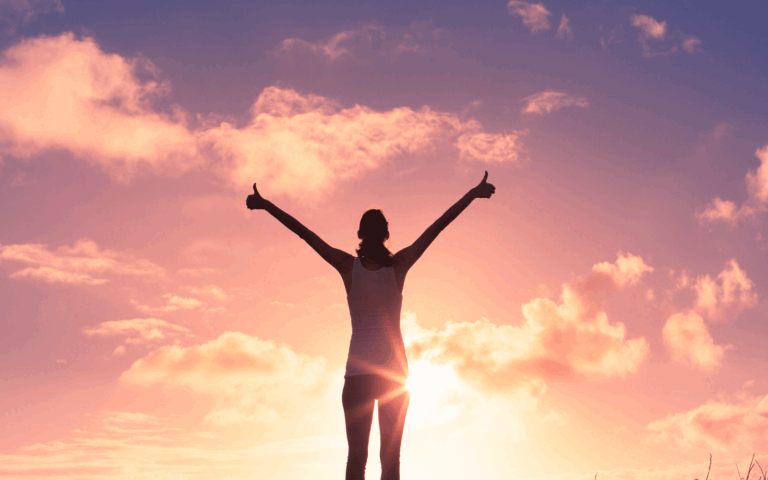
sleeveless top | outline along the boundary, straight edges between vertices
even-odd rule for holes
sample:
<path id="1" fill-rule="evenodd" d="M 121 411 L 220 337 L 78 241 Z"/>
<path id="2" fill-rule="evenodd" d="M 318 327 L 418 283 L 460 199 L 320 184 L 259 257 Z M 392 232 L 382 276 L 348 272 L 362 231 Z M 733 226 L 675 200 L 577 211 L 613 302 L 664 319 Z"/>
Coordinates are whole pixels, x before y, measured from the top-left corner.
<path id="1" fill-rule="evenodd" d="M 404 382 L 408 375 L 408 367 L 404 344 L 400 327 L 400 319 L 402 303 L 402 295 L 397 286 L 394 267 L 382 267 L 374 271 L 366 269 L 359 258 L 354 259 L 351 287 L 347 297 L 352 323 L 352 334 L 346 368 L 345 377 L 367 374 L 386 376 Z"/>

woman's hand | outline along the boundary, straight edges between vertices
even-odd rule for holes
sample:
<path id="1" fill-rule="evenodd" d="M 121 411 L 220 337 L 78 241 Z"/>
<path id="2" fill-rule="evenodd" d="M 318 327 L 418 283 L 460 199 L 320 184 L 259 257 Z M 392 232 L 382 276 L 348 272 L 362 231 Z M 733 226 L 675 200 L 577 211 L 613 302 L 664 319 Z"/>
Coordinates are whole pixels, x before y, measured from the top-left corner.
<path id="1" fill-rule="evenodd" d="M 474 199 L 475 198 L 490 198 L 495 192 L 495 186 L 491 184 L 487 183 L 488 173 L 486 170 L 484 177 L 480 183 L 470 191 Z"/>
<path id="2" fill-rule="evenodd" d="M 257 189 L 255 182 L 253 185 L 254 194 L 248 196 L 246 200 L 246 204 L 248 208 L 252 210 L 257 209 L 262 209 L 266 208 L 267 202 L 259 193 Z"/>

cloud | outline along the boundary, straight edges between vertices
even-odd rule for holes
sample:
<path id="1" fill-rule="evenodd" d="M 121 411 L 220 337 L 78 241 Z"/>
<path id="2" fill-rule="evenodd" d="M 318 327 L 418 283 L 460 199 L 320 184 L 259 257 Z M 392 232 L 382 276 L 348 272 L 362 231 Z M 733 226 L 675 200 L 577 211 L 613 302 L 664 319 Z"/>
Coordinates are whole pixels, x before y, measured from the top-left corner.
<path id="1" fill-rule="evenodd" d="M 696 308 L 704 313 L 712 320 L 726 320 L 730 317 L 734 317 L 744 310 L 756 306 L 758 299 L 757 294 L 753 289 L 753 283 L 735 260 L 730 260 L 724 269 L 718 275 L 716 279 L 712 279 L 708 274 L 697 278 L 693 287 L 696 294 Z"/>
<path id="2" fill-rule="evenodd" d="M 645 273 L 653 272 L 654 269 L 646 264 L 641 257 L 629 254 L 625 255 L 619 253 L 616 263 L 604 262 L 594 265 L 592 271 L 598 273 L 609 275 L 620 289 L 627 285 L 633 286 L 637 284 Z"/>
<path id="3" fill-rule="evenodd" d="M 651 16 L 645 15 L 634 14 L 630 16 L 630 24 L 639 30 L 638 40 L 642 46 L 643 50 L 643 55 L 649 57 L 660 55 L 667 55 L 676 53 L 681 50 L 687 53 L 694 53 L 700 51 L 701 40 L 694 36 L 688 35 L 681 32 L 670 33 L 666 21 L 659 22 Z"/>
<path id="4" fill-rule="evenodd" d="M 681 313 L 674 314 L 668 318 L 662 330 L 664 342 L 671 353 L 673 361 L 707 372 L 712 372 L 721 365 L 725 352 L 726 347 L 715 345 L 701 316 L 694 312 L 688 312 L 687 314 Z"/>
<path id="5" fill-rule="evenodd" d="M 107 279 L 93 277 L 93 275 L 115 274 L 151 278 L 163 277 L 165 273 L 162 268 L 147 260 L 137 259 L 130 255 L 101 248 L 92 240 L 84 238 L 75 242 L 72 247 L 63 246 L 54 251 L 49 250 L 46 245 L 32 244 L 0 245 L 0 260 L 20 262 L 36 265 L 37 268 L 30 267 L 13 273 L 10 278 L 20 278 L 24 277 L 51 282 L 94 285 L 106 283 Z"/>
<path id="6" fill-rule="evenodd" d="M 131 385 L 147 386 L 184 387 L 212 398 L 215 407 L 206 415 L 206 421 L 213 426 L 273 423 L 286 415 L 297 403 L 322 393 L 327 389 L 330 379 L 326 360 L 296 353 L 290 347 L 236 332 L 225 332 L 216 339 L 206 343 L 184 347 L 175 345 L 161 347 L 135 362 L 121 377 L 121 382 Z"/>
<path id="7" fill-rule="evenodd" d="M 448 322 L 442 330 L 421 328 L 413 325 L 412 319 L 405 318 L 408 326 L 404 328 L 409 356 L 413 361 L 424 359 L 439 365 L 452 365 L 461 377 L 482 389 L 494 391 L 523 386 L 543 393 L 544 381 L 584 376 L 591 377 L 623 377 L 638 370 L 650 350 L 644 337 L 626 340 L 626 329 L 622 323 L 610 324 L 605 313 L 597 309 L 600 301 L 616 289 L 636 283 L 636 279 L 652 269 L 643 263 L 641 258 L 628 255 L 619 259 L 614 269 L 607 269 L 604 264 L 598 264 L 592 273 L 564 286 L 560 304 L 544 298 L 533 299 L 522 307 L 524 322 L 522 326 L 497 325 L 486 319 L 475 322 Z M 635 268 L 626 268 L 631 263 Z"/>
<path id="8" fill-rule="evenodd" d="M 559 26 L 557 30 L 556 38 L 561 40 L 574 41 L 574 35 L 570 25 L 569 19 L 567 18 L 565 14 L 562 14 L 561 19 Z"/>
<path id="9" fill-rule="evenodd" d="M 659 39 L 659 40 L 664 38 L 667 32 L 667 24 L 665 21 L 659 22 L 652 17 L 644 15 L 633 14 L 630 18 L 631 25 L 638 28 L 643 36 L 647 38 Z"/>
<path id="10" fill-rule="evenodd" d="M 768 143 L 754 153 L 762 163 L 756 170 L 747 173 L 746 178 L 749 194 L 748 200 L 739 208 L 734 202 L 716 198 L 705 207 L 703 212 L 696 214 L 701 223 L 721 221 L 734 225 L 765 211 L 768 204 Z"/>
<path id="11" fill-rule="evenodd" d="M 440 36 L 440 30 L 435 28 L 431 21 L 413 21 L 406 32 L 388 33 L 383 26 L 369 25 L 356 29 L 345 30 L 337 33 L 328 38 L 315 41 L 309 41 L 298 38 L 289 38 L 282 41 L 277 51 L 281 55 L 295 56 L 302 53 L 306 53 L 326 59 L 331 62 L 354 58 L 368 57 L 372 54 L 380 56 L 388 56 L 394 60 L 401 54 L 405 52 L 412 52 L 418 54 L 423 54 L 436 47 L 436 41 Z"/>
<path id="12" fill-rule="evenodd" d="M 522 110 L 523 113 L 532 113 L 541 115 L 555 111 L 565 107 L 571 106 L 588 107 L 589 103 L 586 98 L 570 95 L 564 92 L 556 91 L 543 91 L 527 97 L 522 100 L 528 104 Z"/>
<path id="13" fill-rule="evenodd" d="M 344 44 L 349 44 L 355 41 L 359 43 L 360 40 L 366 38 L 370 41 L 374 36 L 381 37 L 383 33 L 383 28 L 376 26 L 365 26 L 364 28 L 343 31 L 335 34 L 328 39 L 312 42 L 297 38 L 289 38 L 282 41 L 278 51 L 285 53 L 304 50 L 319 55 L 327 57 L 329 60 L 334 61 L 346 56 L 351 56 L 352 54 L 349 48 Z"/>
<path id="14" fill-rule="evenodd" d="M 36 19 L 38 15 L 54 12 L 63 13 L 64 9 L 61 0 L 0 0 L 0 31 L 9 35 L 14 35 L 19 27 L 28 23 Z"/>
<path id="15" fill-rule="evenodd" d="M 757 149 L 755 154 L 761 163 L 757 169 L 747 173 L 746 178 L 749 194 L 748 200 L 740 207 L 731 201 L 716 198 L 705 207 L 704 211 L 696 214 L 701 223 L 721 221 L 734 225 L 765 211 L 768 204 L 768 143 L 761 148 Z"/>
<path id="16" fill-rule="evenodd" d="M 713 449 L 737 452 L 762 450 L 768 445 L 768 396 L 763 397 L 748 397 L 738 402 L 731 403 L 726 401 L 710 401 L 686 412 L 673 414 L 651 423 L 647 426 L 653 441 L 666 444 L 673 442 L 684 448 L 703 447 Z"/>
<path id="17" fill-rule="evenodd" d="M 517 0 L 511 0 L 507 6 L 509 14 L 521 17 L 523 24 L 533 33 L 549 30 L 550 25 L 547 17 L 552 14 L 540 3 L 535 4 Z"/>
<path id="18" fill-rule="evenodd" d="M 518 162 L 519 134 L 490 134 L 483 131 L 481 125 L 474 118 L 464 123 L 454 114 L 433 111 L 426 106 L 417 111 L 404 106 L 382 113 L 360 105 L 343 109 L 324 97 L 300 94 L 294 90 L 269 87 L 262 92 L 252 108 L 253 119 L 244 127 L 238 128 L 226 122 L 201 134 L 202 140 L 217 157 L 226 161 L 222 174 L 243 189 L 254 180 L 266 182 L 272 191 L 298 196 L 316 196 L 331 188 L 334 182 L 355 177 L 366 171 L 375 169 L 395 155 L 431 150 L 438 141 L 454 140 L 463 157 L 488 162 Z M 298 180 L 303 189 L 295 189 Z"/>
<path id="19" fill-rule="evenodd" d="M 105 54 L 91 38 L 76 39 L 73 34 L 68 33 L 55 37 L 41 37 L 23 40 L 4 51 L 0 63 L 0 88 L 4 93 L 0 98 L 0 152 L 26 159 L 43 151 L 62 149 L 72 152 L 75 156 L 100 166 L 115 178 L 129 179 L 140 165 L 167 172 L 181 172 L 199 164 L 200 160 L 193 135 L 184 124 L 181 113 L 177 111 L 176 116 L 157 113 L 152 109 L 152 100 L 167 92 L 169 86 L 157 80 L 157 69 L 145 58 L 126 59 L 118 55 Z M 138 79 L 139 72 L 153 78 L 143 82 Z"/>
<path id="20" fill-rule="evenodd" d="M 146 313 L 163 313 L 172 312 L 180 310 L 190 310 L 200 308 L 204 306 L 203 302 L 195 298 L 181 297 L 177 295 L 169 293 L 165 293 L 162 297 L 167 300 L 165 306 L 155 307 L 141 304 L 134 300 L 132 302 L 139 311 Z"/>
<path id="21" fill-rule="evenodd" d="M 94 327 L 84 328 L 83 333 L 87 336 L 127 336 L 126 343 L 135 343 L 157 341 L 165 340 L 169 334 L 173 336 L 182 333 L 189 333 L 189 329 L 178 325 L 172 324 L 160 319 L 154 318 L 136 318 L 128 320 L 108 321 L 101 323 Z"/>
<path id="22" fill-rule="evenodd" d="M 78 39 L 71 32 L 55 37 L 40 37 L 23 41 L 3 51 L 0 75 L 0 153 L 27 159 L 51 150 L 65 150 L 104 169 L 115 179 L 128 181 L 140 170 L 169 176 L 204 167 L 228 180 L 234 188 L 243 188 L 255 181 L 268 183 L 264 191 L 312 199 L 333 188 L 335 184 L 379 167 L 395 156 L 430 151 L 442 143 L 455 146 L 461 158 L 489 162 L 518 162 L 523 132 L 488 133 L 476 119 L 461 120 L 458 114 L 434 111 L 425 106 L 417 110 L 405 107 L 379 112 L 359 104 L 347 109 L 326 98 L 276 86 L 265 88 L 251 108 L 252 118 L 241 127 L 212 118 L 199 117 L 198 128 L 192 129 L 186 121 L 187 114 L 177 107 L 170 113 L 156 113 L 154 106 L 171 88 L 159 79 L 158 70 L 144 58 L 129 59 L 102 52 L 92 38 Z M 408 34 L 416 39 L 422 26 Z"/>
<path id="23" fill-rule="evenodd" d="M 8 277 L 15 279 L 25 277 L 44 281 L 48 283 L 60 283 L 94 285 L 100 285 L 106 283 L 107 279 L 96 279 L 87 274 L 62 271 L 51 267 L 45 267 L 31 268 L 32 267 L 23 269 L 12 274 Z"/>

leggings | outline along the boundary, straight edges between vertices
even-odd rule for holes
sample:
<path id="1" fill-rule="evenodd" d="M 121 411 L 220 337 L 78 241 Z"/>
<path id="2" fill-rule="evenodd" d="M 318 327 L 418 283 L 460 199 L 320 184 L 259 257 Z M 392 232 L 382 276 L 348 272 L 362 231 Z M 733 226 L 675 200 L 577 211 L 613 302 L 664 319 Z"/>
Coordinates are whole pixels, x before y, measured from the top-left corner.
<path id="1" fill-rule="evenodd" d="M 382 466 L 382 480 L 400 480 L 399 458 L 405 418 L 410 398 L 410 394 L 402 383 L 376 375 L 356 375 L 345 378 L 342 396 L 342 403 L 344 410 L 349 451 L 346 468 L 346 480 L 364 480 L 368 453 L 368 446 L 375 400 L 379 401 L 378 412 L 381 439 L 380 457 Z"/>

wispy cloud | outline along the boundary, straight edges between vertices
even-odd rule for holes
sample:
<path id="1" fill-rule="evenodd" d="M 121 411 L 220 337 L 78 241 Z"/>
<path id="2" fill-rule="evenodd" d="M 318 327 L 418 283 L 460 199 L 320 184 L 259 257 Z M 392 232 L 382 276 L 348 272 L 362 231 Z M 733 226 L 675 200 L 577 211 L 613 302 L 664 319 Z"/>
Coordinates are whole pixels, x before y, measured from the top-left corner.
<path id="1" fill-rule="evenodd" d="M 546 113 L 550 113 L 565 107 L 574 106 L 585 107 L 589 106 L 588 100 L 583 97 L 571 95 L 565 92 L 553 91 L 545 91 L 534 94 L 523 99 L 526 104 L 522 111 L 524 113 L 529 113 L 542 115 Z"/>
<path id="2" fill-rule="evenodd" d="M 0 245 L 0 260 L 25 263 L 35 265 L 13 273 L 10 278 L 30 278 L 50 282 L 95 285 L 106 283 L 107 279 L 94 277 L 94 275 L 116 274 L 148 278 L 158 278 L 166 275 L 162 268 L 145 259 L 137 259 L 131 255 L 101 248 L 90 239 L 80 239 L 70 247 L 64 246 L 52 251 L 46 245 L 32 244 Z"/>
<path id="3" fill-rule="evenodd" d="M 0 0 L 0 32 L 10 35 L 15 34 L 18 28 L 36 19 L 38 15 L 54 12 L 63 13 L 65 8 L 60 0 Z"/>
<path id="4" fill-rule="evenodd" d="M 94 327 L 84 328 L 83 333 L 87 336 L 118 336 L 126 338 L 126 343 L 139 343 L 165 340 L 168 335 L 174 335 L 182 333 L 189 333 L 189 329 L 165 321 L 157 318 L 135 318 L 129 320 L 107 321 L 101 323 Z"/>
<path id="5" fill-rule="evenodd" d="M 546 9 L 542 3 L 530 3 L 519 0 L 511 0 L 507 6 L 509 14 L 517 16 L 521 18 L 523 23 L 532 33 L 536 33 L 549 30 L 551 26 L 548 20 L 548 16 L 552 14 Z"/>
<path id="6" fill-rule="evenodd" d="M 561 17 L 560 23 L 557 30 L 556 38 L 563 40 L 572 41 L 574 40 L 574 35 L 568 18 L 563 13 Z"/>
<path id="7" fill-rule="evenodd" d="M 765 211 L 768 204 L 768 143 L 754 153 L 760 161 L 760 166 L 753 172 L 748 172 L 746 178 L 749 194 L 749 199 L 739 207 L 733 202 L 729 200 L 723 200 L 718 197 L 708 204 L 703 211 L 697 214 L 697 218 L 702 222 L 714 222 L 721 221 L 733 225 L 753 217 Z"/>
<path id="8" fill-rule="evenodd" d="M 279 55 L 290 56 L 306 53 L 320 57 L 332 62 L 348 59 L 368 57 L 372 54 L 382 57 L 389 57 L 394 60 L 401 54 L 405 52 L 412 52 L 418 54 L 423 54 L 437 46 L 436 41 L 441 37 L 441 30 L 434 27 L 431 21 L 423 22 L 411 22 L 407 30 L 401 30 L 396 32 L 390 27 L 386 29 L 382 26 L 376 25 L 369 25 L 354 29 L 345 30 L 332 35 L 328 38 L 312 41 L 296 38 L 289 38 L 282 41 L 277 51 Z"/>
<path id="9" fill-rule="evenodd" d="M 724 401 L 710 401 L 688 411 L 674 414 L 653 422 L 648 425 L 652 440 L 666 444 L 672 442 L 684 448 L 701 447 L 731 452 L 756 451 L 764 449 L 768 444 L 768 397 L 750 397 L 734 402 Z"/>
<path id="10" fill-rule="evenodd" d="M 687 53 L 694 53 L 700 50 L 701 40 L 696 37 L 679 32 L 671 33 L 665 20 L 660 22 L 654 18 L 647 15 L 633 14 L 630 17 L 630 24 L 639 30 L 638 40 L 642 46 L 644 56 L 648 56 L 667 55 L 683 51 Z"/>

